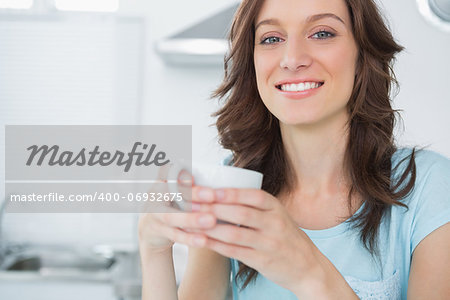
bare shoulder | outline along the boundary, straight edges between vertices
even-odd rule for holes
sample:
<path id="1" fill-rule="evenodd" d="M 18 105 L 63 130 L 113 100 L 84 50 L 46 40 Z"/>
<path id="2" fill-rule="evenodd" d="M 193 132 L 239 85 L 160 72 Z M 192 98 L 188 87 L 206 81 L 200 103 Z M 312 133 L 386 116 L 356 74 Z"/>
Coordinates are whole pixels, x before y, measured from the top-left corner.
<path id="1" fill-rule="evenodd" d="M 193 248 L 189 248 L 188 263 L 184 277 L 180 285 L 178 293 L 180 300 L 189 300 L 194 299 L 199 300 L 214 299 L 221 300 L 225 299 L 230 282 L 230 274 L 231 270 L 229 258 L 223 256 L 215 252 L 208 249 Z"/>
<path id="2" fill-rule="evenodd" d="M 446 223 L 429 234 L 418 244 L 413 253 L 408 288 L 408 299 L 447 299 L 450 294 L 450 287 L 447 282 L 450 277 L 450 223 Z"/>

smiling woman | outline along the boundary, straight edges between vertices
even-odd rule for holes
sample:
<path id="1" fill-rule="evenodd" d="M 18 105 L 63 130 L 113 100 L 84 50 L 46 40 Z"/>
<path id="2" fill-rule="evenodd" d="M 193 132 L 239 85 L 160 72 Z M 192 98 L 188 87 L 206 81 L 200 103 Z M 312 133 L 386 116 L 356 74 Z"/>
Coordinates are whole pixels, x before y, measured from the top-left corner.
<path id="1" fill-rule="evenodd" d="M 221 146 L 233 152 L 226 164 L 258 171 L 264 174 L 262 190 L 240 189 L 216 189 L 194 186 L 192 190 L 193 212 L 185 215 L 143 216 L 140 223 L 141 255 L 143 259 L 144 297 L 158 296 L 162 299 L 176 299 L 170 268 L 171 258 L 169 252 L 174 241 L 191 245 L 187 272 L 177 293 L 181 299 L 224 299 L 231 271 L 234 299 L 407 299 L 445 299 L 450 292 L 446 279 L 450 276 L 450 224 L 450 160 L 432 151 L 401 148 L 394 143 L 393 131 L 397 112 L 392 108 L 390 96 L 391 86 L 396 84 L 392 63 L 396 54 L 402 50 L 386 26 L 374 0 L 243 0 L 235 16 L 230 34 L 231 49 L 225 60 L 225 79 L 212 96 L 225 99 L 224 105 L 216 114 Z M 157 271 L 163 271 L 168 282 L 156 281 Z"/>

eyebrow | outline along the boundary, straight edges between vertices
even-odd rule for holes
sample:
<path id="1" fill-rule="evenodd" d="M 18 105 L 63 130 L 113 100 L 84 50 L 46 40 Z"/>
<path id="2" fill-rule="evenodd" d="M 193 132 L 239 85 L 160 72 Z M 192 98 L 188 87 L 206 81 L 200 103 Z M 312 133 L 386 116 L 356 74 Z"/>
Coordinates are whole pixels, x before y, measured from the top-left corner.
<path id="1" fill-rule="evenodd" d="M 338 16 L 334 14 L 330 13 L 322 13 L 324 14 L 319 14 L 311 16 L 307 18 L 306 23 L 310 23 L 316 21 L 320 19 L 327 18 L 333 18 L 339 21 L 345 25 L 345 22 Z"/>
<path id="2" fill-rule="evenodd" d="M 311 23 L 319 20 L 325 18 L 331 18 L 335 19 L 339 21 L 345 25 L 345 22 L 338 16 L 334 14 L 330 13 L 325 13 L 321 14 L 318 14 L 310 16 L 306 19 L 306 23 Z M 257 30 L 259 26 L 264 25 L 280 25 L 279 21 L 276 19 L 267 19 L 258 23 L 255 27 L 255 31 Z"/>

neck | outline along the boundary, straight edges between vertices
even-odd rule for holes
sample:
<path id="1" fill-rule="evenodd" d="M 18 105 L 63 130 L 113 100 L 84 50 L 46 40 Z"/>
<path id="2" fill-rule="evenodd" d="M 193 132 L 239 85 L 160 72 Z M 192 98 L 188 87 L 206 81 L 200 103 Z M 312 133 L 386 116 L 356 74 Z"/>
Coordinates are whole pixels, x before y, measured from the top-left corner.
<path id="1" fill-rule="evenodd" d="M 311 199 L 335 197 L 337 193 L 341 193 L 347 179 L 347 171 L 344 165 L 344 157 L 348 141 L 348 114 L 343 114 L 331 120 L 327 120 L 321 124 L 292 126 L 284 124 L 280 124 L 280 128 L 284 146 L 291 163 L 296 176 L 295 189 L 294 194 L 301 195 L 303 199 Z"/>

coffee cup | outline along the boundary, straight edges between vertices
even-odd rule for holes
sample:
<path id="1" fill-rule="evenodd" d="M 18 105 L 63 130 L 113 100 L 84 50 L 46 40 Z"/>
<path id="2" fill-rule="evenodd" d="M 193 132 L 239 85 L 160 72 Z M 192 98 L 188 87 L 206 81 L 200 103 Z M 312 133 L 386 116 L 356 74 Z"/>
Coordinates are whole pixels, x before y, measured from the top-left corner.
<path id="1" fill-rule="evenodd" d="M 169 178 L 177 178 L 182 170 L 184 170 L 192 174 L 195 185 L 208 187 L 216 189 L 219 188 L 249 188 L 260 189 L 262 185 L 263 174 L 259 172 L 238 167 L 223 165 L 217 165 L 199 162 L 192 162 L 192 164 L 178 161 L 172 165 L 169 170 Z M 176 202 L 181 210 L 188 211 L 188 206 L 185 201 Z M 170 185 L 171 192 L 179 192 L 178 185 Z"/>

